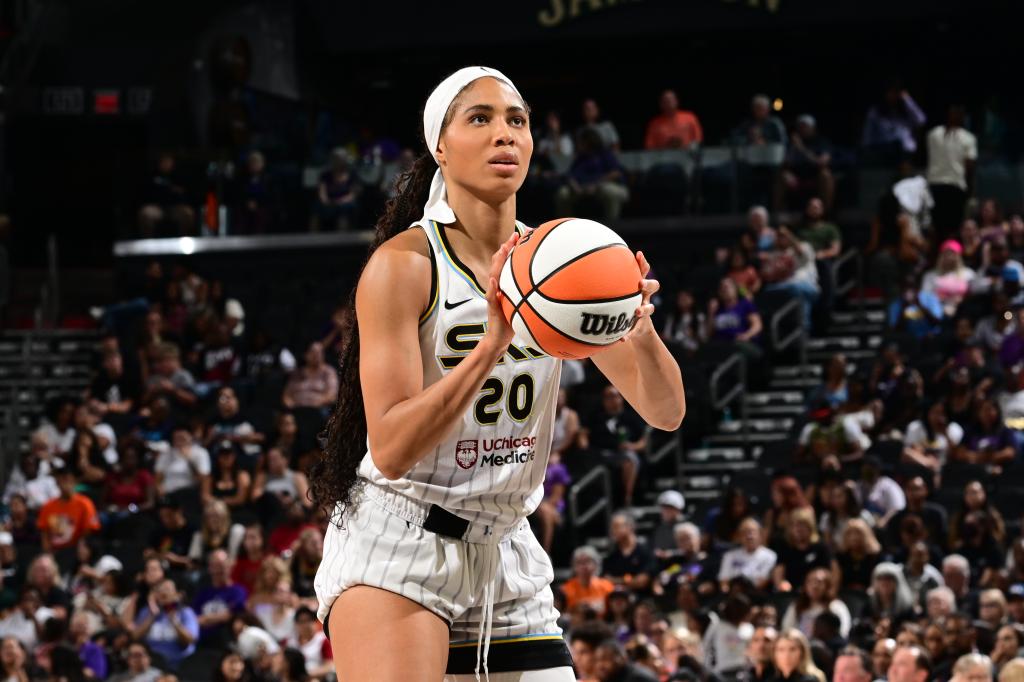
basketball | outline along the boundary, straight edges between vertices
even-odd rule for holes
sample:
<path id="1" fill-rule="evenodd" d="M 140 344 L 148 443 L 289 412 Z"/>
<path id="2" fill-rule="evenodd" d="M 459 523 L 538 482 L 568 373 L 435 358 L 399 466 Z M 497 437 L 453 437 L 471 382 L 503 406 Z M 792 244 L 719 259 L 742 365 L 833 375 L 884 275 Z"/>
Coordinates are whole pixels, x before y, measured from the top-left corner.
<path id="1" fill-rule="evenodd" d="M 516 334 L 552 357 L 571 359 L 585 358 L 618 341 L 632 328 L 636 311 L 642 300 L 640 289 L 641 274 L 635 256 L 620 236 L 606 226 L 589 219 L 562 218 L 545 223 L 519 240 L 503 267 L 499 282 L 504 312 Z"/>

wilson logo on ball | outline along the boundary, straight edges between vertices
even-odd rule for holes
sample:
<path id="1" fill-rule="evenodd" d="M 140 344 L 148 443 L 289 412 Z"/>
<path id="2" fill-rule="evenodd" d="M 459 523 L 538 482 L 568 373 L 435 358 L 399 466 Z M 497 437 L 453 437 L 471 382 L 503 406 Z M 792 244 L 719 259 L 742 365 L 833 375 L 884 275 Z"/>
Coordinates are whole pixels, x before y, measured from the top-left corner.
<path id="1" fill-rule="evenodd" d="M 581 315 L 580 333 L 595 336 L 616 335 L 629 330 L 633 323 L 634 318 L 621 313 L 617 316 L 587 313 L 583 312 Z"/>

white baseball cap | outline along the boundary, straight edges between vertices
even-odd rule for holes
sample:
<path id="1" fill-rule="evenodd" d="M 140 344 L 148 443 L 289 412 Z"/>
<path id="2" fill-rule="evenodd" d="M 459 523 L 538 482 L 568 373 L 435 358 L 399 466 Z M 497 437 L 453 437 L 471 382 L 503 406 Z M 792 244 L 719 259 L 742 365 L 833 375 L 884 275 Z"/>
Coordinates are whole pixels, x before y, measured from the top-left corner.
<path id="1" fill-rule="evenodd" d="M 123 570 L 123 563 L 115 557 L 110 555 L 103 555 L 94 566 L 95 570 L 103 576 L 112 571 L 119 571 Z"/>
<path id="2" fill-rule="evenodd" d="M 673 490 L 668 490 L 660 494 L 657 501 L 659 506 L 667 506 L 672 507 L 680 511 L 684 510 L 685 504 L 685 498 L 680 492 Z"/>
<path id="3" fill-rule="evenodd" d="M 11 533 L 6 531 L 0 531 L 0 546 L 4 546 L 13 545 L 14 541 L 13 537 Z"/>

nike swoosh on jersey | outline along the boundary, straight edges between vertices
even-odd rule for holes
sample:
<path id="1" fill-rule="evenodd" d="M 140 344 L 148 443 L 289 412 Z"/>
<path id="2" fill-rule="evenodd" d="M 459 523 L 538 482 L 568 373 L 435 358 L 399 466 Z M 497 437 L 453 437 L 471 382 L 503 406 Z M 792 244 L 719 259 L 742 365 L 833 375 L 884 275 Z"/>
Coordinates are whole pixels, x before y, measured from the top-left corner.
<path id="1" fill-rule="evenodd" d="M 452 310 L 468 302 L 473 299 L 467 299 L 453 303 L 446 300 L 444 304 L 445 309 Z"/>

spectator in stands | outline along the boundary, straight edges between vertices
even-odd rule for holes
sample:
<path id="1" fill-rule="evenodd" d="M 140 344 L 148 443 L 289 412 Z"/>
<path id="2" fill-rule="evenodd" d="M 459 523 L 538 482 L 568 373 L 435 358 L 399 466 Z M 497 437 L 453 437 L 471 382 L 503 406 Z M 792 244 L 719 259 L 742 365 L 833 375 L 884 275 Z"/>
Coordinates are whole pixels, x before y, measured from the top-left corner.
<path id="1" fill-rule="evenodd" d="M 22 589 L 17 604 L 12 608 L 5 611 L 0 619 L 0 637 L 6 638 L 13 638 L 29 651 L 34 649 L 39 640 L 39 626 L 37 620 L 37 614 L 46 615 L 39 610 L 43 607 L 39 591 L 31 586 L 27 586 Z"/>
<path id="2" fill-rule="evenodd" d="M 50 455 L 58 455 L 69 450 L 75 434 L 73 423 L 75 411 L 77 404 L 75 400 L 65 397 L 61 397 L 53 400 L 47 404 L 45 414 L 35 434 L 46 442 Z"/>
<path id="3" fill-rule="evenodd" d="M 835 181 L 831 171 L 832 155 L 832 147 L 830 142 L 819 134 L 815 118 L 807 113 L 797 117 L 795 130 L 791 134 L 783 171 L 780 175 L 781 186 L 786 192 L 800 194 L 809 193 L 820 196 L 825 210 L 831 210 L 833 205 Z"/>
<path id="4" fill-rule="evenodd" d="M 840 620 L 839 633 L 843 638 L 848 636 L 852 622 L 851 615 L 845 603 L 838 599 L 830 571 L 824 568 L 817 568 L 807 573 L 800 591 L 783 616 L 780 626 L 784 631 L 795 627 L 810 638 L 815 619 L 822 613 L 827 611 L 836 615 Z"/>
<path id="5" fill-rule="evenodd" d="M 815 568 L 824 568 L 834 573 L 837 569 L 831 550 L 821 541 L 817 528 L 813 507 L 803 507 L 789 513 L 784 542 L 777 548 L 778 562 L 773 571 L 772 580 L 777 590 L 784 591 L 793 591 L 794 587 L 802 585 L 808 573 Z"/>
<path id="6" fill-rule="evenodd" d="M 170 343 L 162 343 L 157 349 L 154 361 L 150 369 L 143 400 L 147 401 L 157 396 L 165 397 L 182 410 L 188 410 L 197 403 L 197 398 L 195 393 L 196 383 L 190 372 L 181 366 L 180 353 L 178 347 Z"/>
<path id="7" fill-rule="evenodd" d="M 874 525 L 875 518 L 861 506 L 856 485 L 851 481 L 847 480 L 833 487 L 829 490 L 819 522 L 819 529 L 826 543 L 830 546 L 835 546 L 843 536 L 847 524 L 856 519 L 863 521 L 870 527 Z"/>
<path id="8" fill-rule="evenodd" d="M 195 214 L 187 191 L 175 171 L 176 161 L 171 153 L 163 153 L 158 157 L 155 172 L 151 175 L 142 191 L 142 204 L 139 210 L 138 221 L 140 235 L 145 238 L 161 236 L 177 236 L 195 233 Z"/>
<path id="9" fill-rule="evenodd" d="M 83 664 L 87 676 L 102 680 L 107 677 L 109 667 L 103 648 L 90 640 L 88 626 L 89 622 L 85 612 L 76 612 L 71 616 L 68 629 L 70 642 L 76 651 Z"/>
<path id="10" fill-rule="evenodd" d="M 900 526 L 904 518 L 912 514 L 920 517 L 926 530 L 930 542 L 936 543 L 940 547 L 944 547 L 947 533 L 947 515 L 944 508 L 928 500 L 929 490 L 925 480 L 921 475 L 909 476 L 905 481 L 903 489 L 906 503 L 903 509 L 890 516 L 885 525 L 890 545 L 897 543 Z"/>
<path id="11" fill-rule="evenodd" d="M 882 163 L 891 164 L 914 153 L 917 149 L 916 132 L 926 122 L 926 116 L 907 91 L 894 83 L 886 88 L 882 101 L 868 111 L 860 144 L 865 148 L 869 158 Z"/>
<path id="12" fill-rule="evenodd" d="M 781 682 L 825 682 L 825 675 L 815 664 L 811 655 L 811 647 L 805 636 L 798 630 L 794 628 L 783 631 L 779 634 L 774 646 L 773 659 L 777 675 L 775 679 Z"/>
<path id="13" fill-rule="evenodd" d="M 676 92 L 668 88 L 661 95 L 659 101 L 659 113 L 648 122 L 645 137 L 644 148 L 649 150 L 660 149 L 690 149 L 700 145 L 703 140 L 703 132 L 698 118 L 692 111 L 680 110 Z"/>
<path id="14" fill-rule="evenodd" d="M 726 552 L 722 558 L 718 575 L 722 590 L 727 592 L 729 583 L 736 577 L 744 577 L 751 581 L 757 589 L 765 589 L 770 583 L 778 558 L 775 551 L 764 546 L 761 524 L 754 517 L 748 517 L 739 526 L 736 539 L 739 546 Z"/>
<path id="15" fill-rule="evenodd" d="M 8 636 L 3 638 L 2 644 L 0 644 L 0 677 L 9 682 L 26 682 L 30 679 L 27 664 L 27 654 L 24 646 L 16 637 Z"/>
<path id="16" fill-rule="evenodd" d="M 964 248 L 954 240 L 946 240 L 939 249 L 939 258 L 934 268 L 925 273 L 925 277 L 921 285 L 922 291 L 928 291 L 939 297 L 946 315 L 951 316 L 956 312 L 956 308 L 967 295 L 975 275 L 974 270 L 964 264 L 963 256 Z"/>
<path id="17" fill-rule="evenodd" d="M 288 645 L 299 649 L 302 653 L 306 662 L 307 673 L 312 677 L 322 677 L 330 673 L 334 669 L 332 652 L 330 643 L 316 619 L 315 611 L 305 607 L 301 607 L 296 611 L 295 618 L 296 632 L 288 641 Z"/>
<path id="18" fill-rule="evenodd" d="M 242 413 L 238 394 L 229 386 L 224 386 L 217 390 L 217 412 L 206 429 L 204 443 L 208 448 L 216 441 L 225 439 L 238 445 L 246 457 L 246 466 L 254 466 L 260 453 L 260 445 L 266 439 L 266 435 L 258 431 Z"/>
<path id="19" fill-rule="evenodd" d="M 945 649 L 945 660 L 935 661 L 935 677 L 939 679 L 951 679 L 952 670 L 957 660 L 961 657 L 975 652 L 977 633 L 969 614 L 961 612 L 956 612 L 943 619 L 939 624 L 944 631 Z"/>
<path id="20" fill-rule="evenodd" d="M 915 606 L 913 594 L 907 584 L 900 566 L 890 562 L 880 562 L 874 569 L 872 575 L 871 586 L 868 591 L 868 610 L 875 619 L 889 618 L 896 623 L 913 614 Z"/>
<path id="21" fill-rule="evenodd" d="M 230 383 L 239 375 L 241 364 L 241 357 L 232 344 L 232 336 L 227 324 L 214 320 L 202 337 L 202 342 L 194 347 L 190 355 L 194 359 L 199 385 L 196 389 L 204 395 Z"/>
<path id="22" fill-rule="evenodd" d="M 314 212 L 313 230 L 347 230 L 356 227 L 355 222 L 359 209 L 360 199 L 363 189 L 356 175 L 351 168 L 351 156 L 346 149 L 340 147 L 331 151 L 329 168 L 320 175 Z"/>
<path id="23" fill-rule="evenodd" d="M 753 515 L 753 509 L 746 491 L 740 486 L 733 484 L 724 491 L 719 505 L 708 510 L 703 527 L 704 533 L 709 536 L 707 544 L 711 547 L 731 548 L 736 540 L 740 526 L 745 520 Z"/>
<path id="24" fill-rule="evenodd" d="M 933 226 L 940 238 L 953 233 L 964 219 L 967 201 L 973 184 L 974 166 L 977 156 L 977 142 L 975 136 L 964 128 L 966 112 L 962 105 L 955 104 L 948 107 L 945 125 L 935 126 L 927 135 L 928 168 L 927 173 L 930 191 L 935 203 L 932 213 Z"/>
<path id="25" fill-rule="evenodd" d="M 288 410 L 281 410 L 276 417 L 274 430 L 267 441 L 271 447 L 280 450 L 287 462 L 298 462 L 299 452 L 300 441 L 297 422 L 294 413 Z M 254 494 L 253 499 L 259 499 Z"/>
<path id="26" fill-rule="evenodd" d="M 171 568 L 180 570 L 190 568 L 191 562 L 188 555 L 193 539 L 194 529 L 188 522 L 183 512 L 181 503 L 172 497 L 164 496 L 158 503 L 158 514 L 159 526 L 151 533 L 146 551 L 147 559 L 153 558 L 166 563 Z"/>
<path id="27" fill-rule="evenodd" d="M 209 585 L 199 590 L 193 602 L 193 607 L 197 615 L 200 628 L 200 642 L 204 645 L 224 645 L 228 638 L 228 625 L 233 615 L 244 610 L 248 594 L 244 588 L 231 582 L 230 573 L 230 560 L 227 552 L 220 549 L 208 553 L 207 565 Z"/>
<path id="28" fill-rule="evenodd" d="M 855 423 L 850 420 L 839 418 L 834 409 L 825 404 L 813 406 L 808 415 L 810 421 L 804 426 L 798 438 L 798 446 L 794 458 L 794 463 L 809 463 L 821 469 L 829 459 L 836 457 L 843 462 L 854 462 L 863 456 L 862 446 Z"/>
<path id="29" fill-rule="evenodd" d="M 657 500 L 660 512 L 660 519 L 651 534 L 649 544 L 657 558 L 661 559 L 668 554 L 673 553 L 676 547 L 675 536 L 676 526 L 683 521 L 682 513 L 685 506 L 685 498 L 680 492 L 673 490 L 666 490 L 660 494 Z"/>
<path id="30" fill-rule="evenodd" d="M 535 138 L 534 153 L 534 159 L 542 158 L 547 160 L 554 169 L 567 167 L 574 154 L 574 147 L 572 137 L 563 130 L 560 113 L 553 111 L 549 111 L 545 119 L 545 126 L 542 133 Z"/>
<path id="31" fill-rule="evenodd" d="M 271 550 L 278 555 L 283 555 L 287 551 L 293 551 L 301 533 L 308 528 L 314 527 L 307 519 L 306 511 L 302 503 L 296 499 L 285 508 L 285 517 L 283 522 L 276 525 L 270 534 L 268 540 Z"/>
<path id="32" fill-rule="evenodd" d="M 709 300 L 707 316 L 707 337 L 717 342 L 727 343 L 744 356 L 749 366 L 758 363 L 763 357 L 764 353 L 754 342 L 759 336 L 763 328 L 761 317 L 754 303 L 749 299 L 740 297 L 738 289 L 734 281 L 727 277 L 721 280 L 717 296 Z"/>
<path id="33" fill-rule="evenodd" d="M 161 496 L 171 495 L 185 491 L 204 491 L 204 497 L 209 495 L 211 464 L 208 451 L 194 441 L 192 433 L 182 425 L 175 427 L 172 433 L 171 447 L 160 452 L 154 464 L 158 491 Z"/>
<path id="34" fill-rule="evenodd" d="M 991 313 L 979 320 L 975 328 L 972 340 L 979 343 L 988 354 L 997 354 L 1006 338 L 1016 330 L 1016 318 L 1007 296 L 1003 291 L 997 291 L 992 294 L 991 301 Z"/>
<path id="35" fill-rule="evenodd" d="M 135 640 L 142 641 L 153 651 L 161 655 L 171 669 L 176 669 L 183 659 L 191 655 L 195 650 L 200 634 L 200 626 L 198 618 L 192 608 L 181 603 L 181 598 L 173 581 L 165 579 L 153 588 L 145 604 L 136 617 L 132 633 Z"/>
<path id="36" fill-rule="evenodd" d="M 256 473 L 252 488 L 251 497 L 267 524 L 277 518 L 297 500 L 305 509 L 311 509 L 312 503 L 308 495 L 308 481 L 305 474 L 291 469 L 281 448 L 272 447 L 266 453 L 263 467 Z"/>
<path id="37" fill-rule="evenodd" d="M 777 237 L 777 231 L 770 225 L 768 210 L 762 206 L 752 206 L 748 212 L 748 229 L 740 238 L 741 247 L 752 257 L 771 251 L 775 248 Z"/>
<path id="38" fill-rule="evenodd" d="M 602 565 L 602 575 L 614 583 L 639 594 L 645 594 L 650 592 L 653 578 L 657 571 L 655 560 L 649 548 L 640 542 L 636 535 L 634 518 L 628 513 L 619 511 L 612 517 L 610 535 L 614 548 L 605 558 Z"/>
<path id="39" fill-rule="evenodd" d="M 762 277 L 765 283 L 764 291 L 782 291 L 797 297 L 803 302 L 803 319 L 805 327 L 809 329 L 811 324 L 813 306 L 818 302 L 821 293 L 814 249 L 809 243 L 798 238 L 785 227 L 779 227 L 775 250 L 766 257 L 762 264 Z"/>
<path id="40" fill-rule="evenodd" d="M 613 468 L 619 470 L 625 507 L 631 506 L 641 461 L 641 454 L 646 450 L 647 444 L 646 425 L 628 409 L 622 396 L 616 388 L 610 385 L 603 388 L 601 408 L 592 415 L 581 432 L 579 441 L 581 449 L 595 451 Z"/>
<path id="41" fill-rule="evenodd" d="M 605 613 L 607 596 L 614 591 L 614 584 L 609 580 L 597 575 L 601 560 L 599 554 L 591 547 L 585 545 L 579 547 L 573 552 L 572 561 L 573 576 L 563 584 L 561 589 L 566 599 L 566 610 L 574 611 L 582 607 L 591 608 L 600 618 Z"/>
<path id="42" fill-rule="evenodd" d="M 694 523 L 685 522 L 676 525 L 674 534 L 675 546 L 672 550 L 664 553 L 659 557 L 662 570 L 658 577 L 659 586 L 655 588 L 656 593 L 663 591 L 669 597 L 676 596 L 681 589 L 688 589 L 695 585 L 699 591 L 701 586 L 712 581 L 715 576 L 705 574 L 708 557 L 701 549 L 701 540 L 700 531 Z"/>
<path id="43" fill-rule="evenodd" d="M 1001 589 L 995 588 L 981 590 L 979 597 L 979 620 L 989 626 L 993 632 L 998 631 L 1000 627 L 1007 622 L 1007 600 Z"/>
<path id="44" fill-rule="evenodd" d="M 61 495 L 41 506 L 37 523 L 40 532 L 41 544 L 44 551 L 57 551 L 74 547 L 80 539 L 102 528 L 94 505 L 91 499 L 75 491 L 78 481 L 73 471 L 68 467 L 57 467 L 56 480 Z"/>
<path id="45" fill-rule="evenodd" d="M 91 383 L 86 395 L 90 405 L 101 414 L 109 418 L 113 415 L 128 415 L 138 403 L 141 395 L 141 388 L 136 380 L 125 373 L 122 355 L 119 350 L 111 350 L 103 355 L 101 371 Z"/>
<path id="46" fill-rule="evenodd" d="M 784 145 L 786 141 L 786 131 L 783 122 L 771 113 L 771 103 L 769 98 L 762 94 L 757 94 L 751 100 L 750 117 L 742 122 L 733 130 L 732 137 L 733 143 L 737 145 L 748 145 L 757 146 L 769 144 L 777 144 Z"/>
<path id="47" fill-rule="evenodd" d="M 1005 624 L 998 628 L 994 647 L 990 653 L 993 665 L 998 669 L 1002 669 L 1006 664 L 1017 657 L 1020 650 L 1024 645 L 1024 632 L 1018 622 L 1013 624 Z"/>
<path id="48" fill-rule="evenodd" d="M 958 447 L 964 436 L 964 430 L 958 423 L 949 421 L 945 404 L 937 400 L 925 409 L 925 418 L 911 422 L 905 435 L 902 456 L 903 462 L 923 467 L 932 473 L 932 478 L 938 484 L 941 472 L 954 448 Z M 927 491 L 924 481 L 920 479 L 920 485 L 925 487 L 925 496 Z M 908 508 L 910 505 L 910 497 L 908 493 Z"/>
<path id="49" fill-rule="evenodd" d="M 273 230 L 277 205 L 276 188 L 267 171 L 265 158 L 261 151 L 253 150 L 247 155 L 244 172 L 235 182 L 232 193 L 234 194 L 234 209 L 231 217 L 232 231 L 237 234 L 264 234 Z"/>
<path id="50" fill-rule="evenodd" d="M 192 536 L 187 557 L 196 565 L 202 565 L 218 550 L 226 550 L 230 563 L 234 561 L 245 533 L 244 527 L 240 524 L 231 522 L 230 511 L 223 500 L 213 498 L 205 502 L 201 526 Z"/>
<path id="51" fill-rule="evenodd" d="M 902 489 L 891 477 L 882 474 L 881 462 L 876 455 L 869 455 L 864 458 L 861 468 L 861 477 L 859 486 L 861 498 L 864 502 L 864 507 L 879 518 L 884 519 L 906 507 L 906 499 Z"/>
<path id="52" fill-rule="evenodd" d="M 121 441 L 119 448 L 119 460 L 116 469 L 108 473 L 105 488 L 104 504 L 106 511 L 101 513 L 101 518 L 104 522 L 104 526 L 131 518 L 133 514 L 140 512 L 149 512 L 154 508 L 156 499 L 156 488 L 155 479 L 149 471 L 141 466 L 143 455 L 142 442 L 132 439 Z"/>
<path id="53" fill-rule="evenodd" d="M 594 657 L 594 672 L 597 682 L 655 682 L 658 678 L 647 670 L 637 665 L 629 663 L 625 651 L 620 643 L 613 639 L 607 639 L 597 647 Z"/>
<path id="54" fill-rule="evenodd" d="M 815 251 L 815 258 L 820 261 L 827 261 L 840 255 L 842 248 L 841 234 L 838 227 L 833 223 L 824 219 L 825 211 L 825 203 L 819 197 L 812 197 L 808 202 L 806 207 L 804 224 L 798 233 L 798 238 L 802 241 L 809 243 Z"/>
<path id="55" fill-rule="evenodd" d="M 299 597 L 311 600 L 315 603 L 314 581 L 323 553 L 323 532 L 317 528 L 311 527 L 303 530 L 292 549 L 290 560 L 290 568 L 292 588 Z"/>
<path id="56" fill-rule="evenodd" d="M 37 434 L 33 434 L 29 451 L 20 453 L 17 464 L 11 472 L 5 488 L 3 498 L 6 504 L 10 505 L 13 499 L 20 496 L 28 509 L 37 510 L 50 500 L 59 496 L 60 490 L 52 473 L 49 461 L 48 444 Z"/>
<path id="57" fill-rule="evenodd" d="M 924 682 L 929 679 L 932 669 L 928 654 L 924 649 L 917 647 L 902 647 L 894 650 L 891 656 L 891 663 L 885 672 L 887 682 Z"/>
<path id="58" fill-rule="evenodd" d="M 844 591 L 866 591 L 871 583 L 871 577 L 874 569 L 880 560 L 882 548 L 870 525 L 863 518 L 853 518 L 845 526 L 841 534 L 834 536 L 838 538 L 836 559 L 840 577 L 840 585 Z"/>
<path id="59" fill-rule="evenodd" d="M 746 662 L 745 655 L 749 640 L 753 634 L 753 628 L 749 622 L 751 607 L 750 599 L 742 594 L 731 594 L 725 600 L 719 610 L 720 617 L 711 623 L 704 635 L 704 666 L 717 673 L 735 672 L 743 668 Z"/>
<path id="60" fill-rule="evenodd" d="M 943 314 L 942 303 L 936 295 L 929 291 L 918 289 L 918 282 L 911 273 L 904 280 L 901 296 L 889 304 L 889 326 L 894 332 L 921 340 L 940 334 Z"/>
<path id="61" fill-rule="evenodd" d="M 616 153 L 620 147 L 619 135 L 615 126 L 610 120 L 603 119 L 599 107 L 594 99 L 588 98 L 582 102 L 582 115 L 583 125 L 576 133 L 577 140 L 585 129 L 591 129 L 597 132 L 600 138 L 602 148 Z"/>
<path id="62" fill-rule="evenodd" d="M 1024 360 L 1024 306 L 1015 310 L 1013 330 L 1007 334 L 1003 341 L 999 350 L 998 357 L 1000 362 L 1004 368 L 1012 368 L 1020 363 Z"/>
<path id="63" fill-rule="evenodd" d="M 328 322 L 322 332 L 323 336 L 320 341 L 325 351 L 325 355 L 333 366 L 336 363 L 352 334 L 354 317 L 353 312 L 347 301 L 343 300 L 336 305 Z"/>
<path id="64" fill-rule="evenodd" d="M 849 394 L 847 376 L 848 361 L 845 355 L 841 353 L 836 353 L 827 360 L 822 369 L 822 383 L 813 390 L 808 398 L 808 405 L 826 404 L 833 409 L 839 409 L 849 400 Z"/>
<path id="65" fill-rule="evenodd" d="M 79 428 L 70 449 L 52 464 L 59 470 L 62 466 L 70 471 L 76 478 L 76 483 L 81 491 L 92 499 L 102 499 L 102 484 L 106 477 L 110 467 L 105 459 L 96 435 L 93 431 L 83 428 Z"/>
<path id="66" fill-rule="evenodd" d="M 766 682 L 775 678 L 776 672 L 774 665 L 774 645 L 779 632 L 773 627 L 760 625 L 755 628 L 746 648 L 746 654 L 747 667 L 737 675 L 738 682 Z"/>
<path id="67" fill-rule="evenodd" d="M 978 653 L 971 653 L 960 657 L 953 666 L 953 678 L 959 682 L 992 682 L 994 675 L 993 661 L 988 656 Z"/>
<path id="68" fill-rule="evenodd" d="M 666 342 L 690 354 L 697 351 L 705 337 L 707 326 L 705 314 L 696 308 L 694 296 L 690 290 L 686 289 L 677 292 L 675 308 L 667 314 L 662 332 L 662 337 Z"/>
<path id="69" fill-rule="evenodd" d="M 728 271 L 725 275 L 734 281 L 739 289 L 742 296 L 752 298 L 760 289 L 762 284 L 759 274 L 742 249 L 733 249 L 728 256 Z"/>
<path id="70" fill-rule="evenodd" d="M 324 410 L 329 409 L 337 398 L 338 386 L 337 371 L 325 363 L 323 348 L 319 342 L 312 342 L 305 353 L 305 364 L 291 375 L 283 393 L 282 400 L 283 405 L 290 409 L 301 407 Z"/>
<path id="71" fill-rule="evenodd" d="M 127 670 L 110 678 L 110 682 L 155 682 L 162 674 L 161 670 L 153 666 L 149 650 L 144 642 L 133 642 L 128 645 L 126 656 Z"/>
<path id="72" fill-rule="evenodd" d="M 887 636 L 881 636 L 876 639 L 871 653 L 873 674 L 878 679 L 885 680 L 893 660 L 894 655 L 897 650 L 897 645 L 894 639 Z"/>
<path id="73" fill-rule="evenodd" d="M 979 270 L 976 277 L 970 283 L 970 293 L 986 293 L 1003 290 L 1009 292 L 1011 283 L 1017 288 L 1024 279 L 1024 265 L 1017 261 L 1010 259 L 1008 243 L 1004 235 L 1000 234 L 991 238 L 988 244 L 987 258 L 983 256 L 983 265 Z"/>
<path id="74" fill-rule="evenodd" d="M 836 659 L 832 678 L 834 682 L 871 682 L 873 678 L 871 668 L 871 658 L 864 650 L 850 644 L 842 649 Z"/>
<path id="75" fill-rule="evenodd" d="M 602 146 L 600 134 L 592 128 L 584 127 L 578 136 L 576 155 L 566 175 L 566 183 L 559 188 L 555 195 L 556 212 L 561 215 L 571 215 L 577 211 L 583 200 L 588 199 L 598 204 L 601 212 L 599 218 L 603 220 L 617 220 L 629 197 L 629 191 L 625 184 L 625 171 L 614 152 Z"/>
<path id="76" fill-rule="evenodd" d="M 769 546 L 777 546 L 784 542 L 790 517 L 795 511 L 811 506 L 799 482 L 793 476 L 780 476 L 773 479 L 770 487 L 771 507 L 765 513 L 765 533 L 766 541 Z"/>
<path id="77" fill-rule="evenodd" d="M 968 426 L 963 440 L 953 451 L 953 460 L 961 462 L 998 466 L 1009 464 L 1016 456 L 1016 446 L 1012 433 L 1004 424 L 1000 408 L 994 399 L 984 398 L 976 405 L 973 423 Z"/>
<path id="78" fill-rule="evenodd" d="M 247 507 L 250 500 L 251 478 L 250 473 L 238 461 L 238 453 L 234 444 L 229 440 L 224 440 L 217 444 L 214 451 L 214 464 L 211 476 L 210 493 L 212 497 L 223 501 L 231 511 L 237 511 Z"/>

